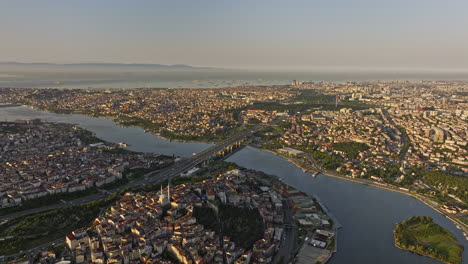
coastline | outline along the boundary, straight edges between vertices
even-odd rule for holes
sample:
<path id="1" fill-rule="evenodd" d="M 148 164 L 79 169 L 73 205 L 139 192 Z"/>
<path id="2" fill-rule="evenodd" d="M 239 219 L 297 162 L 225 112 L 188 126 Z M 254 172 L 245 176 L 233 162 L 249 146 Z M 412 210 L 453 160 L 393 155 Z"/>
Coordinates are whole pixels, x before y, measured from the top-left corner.
<path id="1" fill-rule="evenodd" d="M 430 203 L 438 204 L 426 197 L 413 193 L 401 190 L 396 187 L 392 188 L 387 186 L 380 185 L 374 182 L 361 179 L 354 178 L 348 177 L 327 171 L 321 171 L 320 173 L 326 176 L 348 181 L 373 187 L 385 190 L 394 192 L 413 197 L 450 220 L 451 221 L 464 232 L 468 234 L 468 225 L 461 221 L 451 216 L 445 212 Z M 46 110 L 27 105 L 21 105 L 17 104 L 14 106 L 21 106 L 30 108 L 35 110 L 59 114 L 76 114 L 93 117 L 101 117 L 112 120 L 115 123 L 121 126 L 125 127 L 117 122 L 110 116 L 101 115 L 95 116 L 84 113 L 80 113 L 79 111 L 67 113 L 63 113 Z M 255 147 L 286 159 L 297 167 L 303 170 L 306 166 L 298 163 L 298 162 L 291 158 L 274 151 L 257 146 L 253 146 Z M 184 142 L 188 143 L 192 142 L 197 143 L 201 142 L 214 144 L 216 142 L 204 141 L 192 141 L 173 139 L 169 139 L 157 134 L 150 132 L 154 135 L 168 141 Z M 318 168 L 308 168 L 315 171 Z M 140 127 L 138 126 L 129 126 L 132 127 Z"/>
<path id="2" fill-rule="evenodd" d="M 369 182 L 359 179 L 348 177 L 327 171 L 323 171 L 319 173 L 328 177 L 331 177 L 352 182 L 369 186 L 389 191 L 398 193 L 415 198 L 424 204 L 445 217 L 455 224 L 457 228 L 462 230 L 463 232 L 468 233 L 468 225 L 457 219 L 451 216 L 445 212 L 431 204 L 430 202 L 437 203 L 427 198 L 417 194 L 397 189 L 397 187 L 393 188 L 377 184 L 373 182 L 369 181 Z M 293 159 L 285 156 L 277 152 L 262 148 L 258 148 L 271 153 L 278 156 L 282 157 L 286 159 L 297 167 L 302 169 L 302 165 Z"/>
<path id="3" fill-rule="evenodd" d="M 335 233 L 334 246 L 334 250 L 330 252 L 326 259 L 322 262 L 323 264 L 328 263 L 335 253 L 338 252 L 338 230 L 342 228 L 343 226 L 338 220 L 330 211 L 328 208 L 317 195 L 313 194 L 309 196 L 314 198 L 317 203 L 318 203 L 322 210 L 333 222 L 333 228 Z M 304 169 L 300 166 L 293 160 L 280 154 L 270 150 L 262 148 L 257 148 L 268 152 L 269 152 L 275 155 L 280 156 L 285 158 L 299 168 Z M 298 249 L 295 256 L 300 252 L 301 248 L 298 248 Z M 284 183 L 281 181 L 282 185 L 287 183 Z M 290 186 L 295 189 L 297 188 Z M 277 176 L 274 177 L 278 178 Z"/>
<path id="4" fill-rule="evenodd" d="M 292 163 L 294 163 L 294 161 L 293 160 L 283 156 L 281 154 L 275 153 L 275 152 L 263 149 L 263 150 L 271 152 L 278 156 L 281 156 L 285 158 Z M 353 180 L 352 178 L 348 178 L 343 176 L 344 177 L 340 179 L 342 179 L 350 181 L 354 181 Z M 382 187 L 376 186 L 372 186 L 375 187 L 380 188 Z M 327 176 L 334 177 L 330 175 L 329 175 Z M 392 191 L 397 191 L 395 190 L 389 190 Z M 356 182 L 359 183 L 361 182 Z"/>
<path id="5" fill-rule="evenodd" d="M 205 141 L 201 139 L 199 140 L 189 140 L 181 139 L 173 138 L 175 139 L 168 138 L 163 136 L 158 133 L 155 133 L 149 130 L 147 131 L 144 127 L 136 125 L 124 125 L 118 122 L 118 117 L 110 115 L 89 114 L 89 113 L 78 111 L 63 112 L 57 111 L 53 111 L 49 109 L 43 109 L 28 105 L 19 104 L 15 104 L 7 107 L 25 107 L 40 111 L 56 114 L 61 114 L 65 115 L 70 114 L 81 115 L 93 118 L 97 118 L 101 117 L 113 121 L 117 125 L 121 127 L 134 127 L 143 129 L 146 133 L 150 133 L 155 136 L 168 141 L 172 141 L 184 143 L 201 143 L 216 144 L 218 141 Z"/>
<path id="6" fill-rule="evenodd" d="M 396 247 L 402 250 L 411 252 L 419 255 L 433 259 L 441 262 L 447 264 L 452 264 L 454 263 L 447 262 L 445 261 L 431 256 L 414 250 L 406 249 L 400 246 L 396 243 L 396 241 L 394 241 L 394 243 L 395 247 Z M 394 239 L 395 240 L 395 236 Z"/>

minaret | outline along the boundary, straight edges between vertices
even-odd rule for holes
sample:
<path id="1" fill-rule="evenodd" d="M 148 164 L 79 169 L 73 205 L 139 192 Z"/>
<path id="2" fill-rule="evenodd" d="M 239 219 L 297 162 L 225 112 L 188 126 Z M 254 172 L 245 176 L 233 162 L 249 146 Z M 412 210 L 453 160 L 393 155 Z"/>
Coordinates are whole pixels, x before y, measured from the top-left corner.
<path id="1" fill-rule="evenodd" d="M 167 196 L 165 196 L 162 186 L 161 184 L 161 190 L 159 200 L 160 204 L 163 206 L 170 204 L 170 186 L 168 183 L 167 188 Z"/>
<path id="2" fill-rule="evenodd" d="M 164 190 L 163 192 L 162 184 L 161 187 L 159 199 L 159 203 L 163 206 L 165 205 L 165 199 L 166 201 L 164 194 Z"/>
<path id="3" fill-rule="evenodd" d="M 167 192 L 167 197 L 169 204 L 170 202 L 170 184 L 168 181 Z"/>

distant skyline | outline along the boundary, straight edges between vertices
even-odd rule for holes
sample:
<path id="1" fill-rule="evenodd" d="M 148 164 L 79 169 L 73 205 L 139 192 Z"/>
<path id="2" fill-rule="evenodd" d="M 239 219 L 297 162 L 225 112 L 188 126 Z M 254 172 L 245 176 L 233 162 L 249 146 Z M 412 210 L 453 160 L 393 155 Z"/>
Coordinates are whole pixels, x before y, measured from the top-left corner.
<path id="1" fill-rule="evenodd" d="M 468 1 L 464 0 L 394 0 L 390 1 L 376 0 L 300 0 L 294 1 L 264 0 L 248 1 L 211 0 L 133 1 L 109 0 L 92 1 L 88 0 L 72 1 L 46 0 L 42 1 L 26 0 L 11 1 L 0 0 L 0 61 L 63 63 L 117 63 L 182 64 L 195 66 L 263 70 L 382 70 L 386 69 L 417 70 L 468 71 L 468 15 Z"/>

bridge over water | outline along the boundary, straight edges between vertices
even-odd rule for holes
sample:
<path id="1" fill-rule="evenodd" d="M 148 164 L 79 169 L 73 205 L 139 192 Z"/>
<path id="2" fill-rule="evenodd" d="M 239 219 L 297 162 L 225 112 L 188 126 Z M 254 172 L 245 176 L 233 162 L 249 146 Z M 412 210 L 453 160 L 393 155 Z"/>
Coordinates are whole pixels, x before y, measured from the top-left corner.
<path id="1" fill-rule="evenodd" d="M 241 147 L 243 142 L 252 136 L 256 132 L 266 126 L 265 124 L 259 124 L 259 125 L 232 136 L 229 138 L 190 157 L 178 162 L 171 166 L 162 170 L 148 173 L 140 180 L 131 182 L 131 186 L 135 186 L 145 184 L 154 184 L 166 180 L 168 180 L 181 174 L 201 164 L 213 159 L 223 157 L 230 153 L 236 149 Z"/>
<path id="2" fill-rule="evenodd" d="M 98 193 L 90 195 L 73 200 L 17 212 L 0 216 L 0 222 L 10 219 L 34 213 L 37 213 L 69 206 L 91 202 L 97 200 L 103 199 L 109 195 L 130 187 L 141 187 L 147 184 L 157 184 L 165 180 L 168 180 L 181 174 L 193 168 L 198 165 L 215 158 L 223 157 L 233 151 L 237 148 L 241 147 L 243 142 L 249 138 L 256 132 L 268 125 L 265 124 L 260 124 L 250 129 L 243 131 L 228 138 L 217 144 L 178 162 L 169 167 L 165 168 L 161 170 L 147 173 L 144 177 L 139 178 L 119 187 L 108 191 L 102 190 Z M 278 120 L 272 123 L 276 123 L 280 121 Z"/>

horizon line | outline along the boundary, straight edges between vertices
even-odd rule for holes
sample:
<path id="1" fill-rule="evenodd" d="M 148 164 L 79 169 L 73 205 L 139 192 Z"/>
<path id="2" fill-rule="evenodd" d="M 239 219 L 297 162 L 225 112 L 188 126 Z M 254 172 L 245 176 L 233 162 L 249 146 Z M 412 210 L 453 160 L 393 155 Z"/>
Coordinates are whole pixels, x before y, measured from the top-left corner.
<path id="1" fill-rule="evenodd" d="M 330 65 L 316 66 L 297 66 L 293 65 L 283 66 L 264 66 L 260 65 L 250 66 L 221 66 L 199 65 L 180 63 L 170 64 L 142 62 L 110 62 L 106 61 L 100 62 L 45 62 L 5 61 L 0 61 L 0 65 L 10 64 L 31 65 L 70 66 L 88 65 L 117 66 L 133 66 L 148 67 L 152 66 L 175 67 L 184 67 L 196 69 L 209 69 L 216 70 L 239 71 L 277 72 L 362 72 L 406 72 L 417 73 L 432 72 L 447 73 L 451 72 L 456 73 L 468 73 L 468 67 L 436 67 L 406 66 L 334 66 Z"/>

